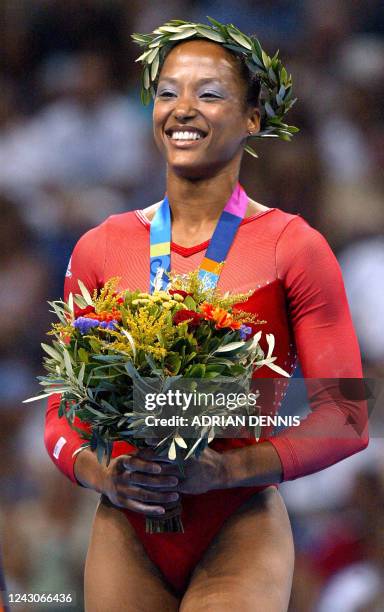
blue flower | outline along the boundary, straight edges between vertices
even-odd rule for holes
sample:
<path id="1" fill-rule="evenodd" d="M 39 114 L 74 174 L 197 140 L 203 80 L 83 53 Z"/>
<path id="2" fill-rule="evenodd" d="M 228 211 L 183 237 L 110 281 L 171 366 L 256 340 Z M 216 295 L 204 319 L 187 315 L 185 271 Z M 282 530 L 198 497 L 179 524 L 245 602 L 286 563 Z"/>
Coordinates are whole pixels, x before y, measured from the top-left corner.
<path id="1" fill-rule="evenodd" d="M 239 330 L 241 340 L 246 340 L 248 335 L 250 335 L 252 332 L 252 328 L 244 324 L 242 324 Z"/>
<path id="2" fill-rule="evenodd" d="M 108 322 L 104 321 L 100 323 L 100 327 L 101 327 L 105 329 L 113 330 L 117 328 L 118 322 L 117 320 L 113 320 Z"/>
<path id="3" fill-rule="evenodd" d="M 97 320 L 91 318 L 85 317 L 79 317 L 73 322 L 73 326 L 83 335 L 87 333 L 91 328 L 96 327 L 101 323 Z"/>

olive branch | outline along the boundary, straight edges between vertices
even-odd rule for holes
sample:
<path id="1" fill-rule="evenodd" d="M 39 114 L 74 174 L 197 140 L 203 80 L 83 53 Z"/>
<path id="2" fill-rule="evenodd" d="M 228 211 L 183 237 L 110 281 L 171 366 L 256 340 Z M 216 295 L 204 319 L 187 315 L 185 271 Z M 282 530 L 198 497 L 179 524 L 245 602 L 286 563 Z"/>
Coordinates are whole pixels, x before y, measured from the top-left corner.
<path id="1" fill-rule="evenodd" d="M 298 127 L 284 123 L 283 119 L 285 115 L 296 102 L 297 98 L 292 98 L 292 77 L 278 58 L 279 50 L 271 57 L 263 50 L 256 36 L 247 36 L 232 24 L 223 24 L 208 16 L 209 21 L 212 25 L 188 22 L 181 20 L 172 20 L 159 27 L 149 34 L 132 33 L 132 39 L 146 50 L 135 60 L 143 64 L 141 98 L 144 105 L 149 104 L 150 100 L 155 97 L 155 87 L 159 72 L 169 50 L 180 41 L 190 39 L 206 39 L 221 44 L 226 48 L 243 58 L 249 70 L 260 79 L 262 90 L 260 103 L 261 111 L 261 127 L 260 132 L 250 135 L 250 138 L 279 138 L 285 141 L 290 141 L 293 134 L 299 131 Z M 244 149 L 253 156 L 257 157 L 256 151 L 248 144 Z"/>

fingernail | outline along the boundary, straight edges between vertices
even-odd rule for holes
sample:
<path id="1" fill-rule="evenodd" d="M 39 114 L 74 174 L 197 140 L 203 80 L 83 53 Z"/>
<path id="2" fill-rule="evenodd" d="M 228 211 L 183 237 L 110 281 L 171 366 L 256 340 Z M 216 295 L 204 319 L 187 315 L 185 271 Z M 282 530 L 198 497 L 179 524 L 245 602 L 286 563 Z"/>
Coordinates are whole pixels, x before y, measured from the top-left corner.
<path id="1" fill-rule="evenodd" d="M 177 485 L 179 481 L 178 482 L 178 478 L 174 477 L 171 477 L 171 485 Z"/>
<path id="2" fill-rule="evenodd" d="M 172 493 L 171 496 L 171 500 L 174 501 L 178 500 L 179 499 L 179 495 L 176 493 Z"/>
<path id="3" fill-rule="evenodd" d="M 161 466 L 157 464 L 155 464 L 154 469 L 155 473 L 160 473 L 162 470 Z"/>

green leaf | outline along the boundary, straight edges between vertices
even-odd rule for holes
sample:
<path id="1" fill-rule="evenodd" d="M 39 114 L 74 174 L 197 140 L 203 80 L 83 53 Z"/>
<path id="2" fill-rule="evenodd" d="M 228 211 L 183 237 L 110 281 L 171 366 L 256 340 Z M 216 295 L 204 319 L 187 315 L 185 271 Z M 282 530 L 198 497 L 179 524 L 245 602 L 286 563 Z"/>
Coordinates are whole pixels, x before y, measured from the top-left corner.
<path id="1" fill-rule="evenodd" d="M 225 43 L 227 44 L 223 44 L 224 47 L 233 51 L 238 54 L 245 53 L 245 51 L 243 48 L 239 46 L 234 46 L 236 45 L 228 43 L 230 44 Z"/>
<path id="2" fill-rule="evenodd" d="M 73 369 L 71 359 L 67 349 L 64 349 L 63 353 L 64 361 L 67 373 L 69 377 L 73 377 Z"/>
<path id="3" fill-rule="evenodd" d="M 143 85 L 146 90 L 148 90 L 150 86 L 150 79 L 149 70 L 148 66 L 146 66 L 143 72 Z"/>
<path id="4" fill-rule="evenodd" d="M 252 44 L 250 40 L 241 33 L 235 29 L 229 28 L 227 30 L 230 37 L 242 46 L 251 51 L 252 51 Z"/>
<path id="5" fill-rule="evenodd" d="M 197 306 L 195 300 L 190 296 L 186 296 L 183 303 L 187 308 L 187 309 L 191 310 L 196 311 Z"/>
<path id="6" fill-rule="evenodd" d="M 148 44 L 149 49 L 158 48 L 161 46 L 162 38 L 164 37 L 160 36 L 156 36 L 158 37 L 155 37 L 149 45 Z"/>
<path id="7" fill-rule="evenodd" d="M 275 112 L 269 102 L 265 102 L 265 110 L 268 117 L 274 117 L 276 116 Z"/>
<path id="8" fill-rule="evenodd" d="M 142 104 L 146 106 L 150 103 L 151 99 L 151 95 L 149 90 L 143 88 L 141 91 L 141 100 Z"/>
<path id="9" fill-rule="evenodd" d="M 160 27 L 159 27 L 155 30 L 153 30 L 157 33 L 177 33 L 180 31 L 179 27 L 171 25 L 165 25 Z"/>
<path id="10" fill-rule="evenodd" d="M 226 41 L 226 39 L 218 32 L 203 26 L 197 26 L 196 29 L 197 33 L 204 37 L 217 42 L 221 42 L 222 43 Z"/>
<path id="11" fill-rule="evenodd" d="M 173 20 L 169 20 L 166 24 L 163 25 L 173 25 L 171 24 L 178 25 L 186 25 L 188 22 L 184 20 L 172 19 Z"/>
<path id="12" fill-rule="evenodd" d="M 135 61 L 136 62 L 143 61 L 147 59 L 152 52 L 151 48 L 139 56 Z"/>
<path id="13" fill-rule="evenodd" d="M 252 61 L 260 68 L 264 71 L 265 69 L 264 65 L 262 61 L 256 54 L 252 53 Z"/>
<path id="14" fill-rule="evenodd" d="M 80 347 L 78 350 L 77 354 L 81 362 L 82 362 L 85 364 L 89 363 L 89 354 L 84 348 Z"/>
<path id="15" fill-rule="evenodd" d="M 79 279 L 78 280 L 78 285 L 80 289 L 82 295 L 87 304 L 87 305 L 94 306 L 92 298 L 87 288 L 83 282 Z"/>
<path id="16" fill-rule="evenodd" d="M 103 399 L 100 401 L 102 407 L 106 410 L 114 414 L 118 414 L 120 417 L 120 413 L 118 409 L 110 403 Z"/>
<path id="17" fill-rule="evenodd" d="M 196 34 L 196 29 L 194 28 L 187 28 L 182 31 L 178 33 L 171 35 L 169 38 L 170 41 L 180 40 L 191 37 L 192 36 Z"/>
<path id="18" fill-rule="evenodd" d="M 68 306 L 72 315 L 74 314 L 74 301 L 73 294 L 71 291 L 68 298 Z"/>
<path id="19" fill-rule="evenodd" d="M 41 343 L 41 346 L 46 353 L 56 360 L 60 362 L 62 361 L 62 355 L 57 351 L 49 345 L 45 344 L 46 343 Z"/>
<path id="20" fill-rule="evenodd" d="M 259 74 L 261 69 L 258 65 L 255 65 L 255 63 L 248 60 L 245 61 L 245 62 L 248 68 L 251 72 L 255 74 Z"/>
<path id="21" fill-rule="evenodd" d="M 277 78 L 272 67 L 270 67 L 268 71 L 268 76 L 271 82 L 275 84 L 277 84 L 278 83 Z"/>
<path id="22" fill-rule="evenodd" d="M 130 35 L 132 36 L 131 37 L 135 42 L 147 44 L 152 38 L 152 35 L 150 34 L 146 34 L 134 33 Z"/>
<path id="23" fill-rule="evenodd" d="M 172 442 L 169 449 L 168 454 L 168 458 L 171 460 L 175 460 L 176 458 L 176 448 L 175 443 L 173 440 Z"/>
<path id="24" fill-rule="evenodd" d="M 180 447 L 185 449 L 186 447 L 187 449 L 187 445 L 185 441 L 180 435 L 176 435 L 174 439 L 175 443 Z"/>
<path id="25" fill-rule="evenodd" d="M 83 297 L 79 296 L 80 295 L 75 295 L 74 297 L 74 301 L 77 306 L 82 309 L 86 307 L 87 305 L 87 304 Z"/>
<path id="26" fill-rule="evenodd" d="M 177 375 L 179 372 L 181 365 L 181 359 L 179 355 L 175 354 L 172 354 L 167 356 L 165 363 L 166 367 L 171 371 L 172 375 Z"/>
<path id="27" fill-rule="evenodd" d="M 31 403 L 31 402 L 40 400 L 48 398 L 51 394 L 52 395 L 56 393 L 56 391 L 50 391 L 52 392 L 41 394 L 41 395 L 30 398 L 27 399 L 22 401 L 22 403 Z"/>
<path id="28" fill-rule="evenodd" d="M 267 70 L 269 69 L 271 65 L 271 61 L 268 55 L 262 49 L 262 58 L 264 65 Z"/>
<path id="29" fill-rule="evenodd" d="M 296 103 L 297 99 L 296 97 L 295 99 L 291 100 L 286 106 L 286 111 L 290 110 L 295 103 Z M 299 129 L 297 128 L 296 128 L 297 130 Z M 293 127 L 295 126 L 290 126 Z"/>
<path id="30" fill-rule="evenodd" d="M 252 157 L 257 158 L 258 158 L 258 156 L 256 152 L 251 146 L 247 145 L 244 147 L 244 151 L 251 155 Z"/>
<path id="31" fill-rule="evenodd" d="M 208 21 L 213 25 L 220 29 L 220 30 L 224 30 L 225 28 L 225 26 L 221 23 L 213 18 L 209 16 L 207 16 Z"/>
<path id="32" fill-rule="evenodd" d="M 205 364 L 197 364 L 188 368 L 187 373 L 188 371 L 188 378 L 203 378 L 205 373 L 206 368 Z"/>
<path id="33" fill-rule="evenodd" d="M 146 60 L 148 64 L 151 64 L 155 58 L 158 53 L 158 49 L 156 48 L 152 49 L 151 49 L 150 53 L 147 58 L 147 60 Z"/>
<path id="34" fill-rule="evenodd" d="M 159 59 L 159 53 L 156 53 L 156 55 L 151 65 L 151 79 L 153 82 L 156 78 L 158 72 L 160 60 Z"/>
<path id="35" fill-rule="evenodd" d="M 78 376 L 78 382 L 79 386 L 82 386 L 83 384 L 85 369 L 85 363 L 82 363 Z"/>
<path id="36" fill-rule="evenodd" d="M 259 41 L 256 37 L 252 37 L 252 40 L 254 48 L 259 59 L 260 58 L 262 57 L 262 48 Z M 254 54 L 253 55 L 254 57 Z"/>
<path id="37" fill-rule="evenodd" d="M 224 353 L 229 351 L 233 351 L 238 349 L 242 349 L 245 347 L 245 343 L 243 341 L 240 341 L 236 342 L 232 342 L 220 347 L 216 349 L 215 354 L 218 353 Z"/>

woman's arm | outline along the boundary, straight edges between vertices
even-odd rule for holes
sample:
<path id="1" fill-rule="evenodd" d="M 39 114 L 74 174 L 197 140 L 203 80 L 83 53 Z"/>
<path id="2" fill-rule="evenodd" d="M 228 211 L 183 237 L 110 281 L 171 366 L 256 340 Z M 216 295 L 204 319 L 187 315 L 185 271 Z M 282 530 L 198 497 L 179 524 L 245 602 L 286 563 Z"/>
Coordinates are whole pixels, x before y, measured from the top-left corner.
<path id="1" fill-rule="evenodd" d="M 97 455 L 88 449 L 81 449 L 84 441 L 79 432 L 73 429 L 65 417 L 59 418 L 58 413 L 61 395 L 57 394 L 49 397 L 46 415 L 45 442 L 48 453 L 58 468 L 73 482 L 106 495 L 114 505 L 127 508 L 144 514 L 165 515 L 167 510 L 172 510 L 179 502 L 179 495 L 175 490 L 178 480 L 173 466 L 153 462 L 144 457 L 136 456 L 136 448 L 124 442 L 115 442 L 113 446 L 112 459 L 108 465 L 99 463 Z M 64 297 L 66 301 L 70 293 L 79 294 L 78 279 L 82 280 L 90 292 L 104 284 L 105 240 L 105 223 L 84 235 L 77 244 L 72 255 L 66 275 Z M 76 418 L 74 424 L 79 430 L 90 431 L 88 426 Z"/>
<path id="2" fill-rule="evenodd" d="M 64 291 L 64 299 L 67 300 L 71 292 L 75 294 L 80 292 L 78 284 L 79 279 L 84 283 L 90 292 L 103 284 L 105 249 L 105 229 L 103 225 L 91 230 L 82 236 L 76 245 L 70 259 L 65 278 Z M 78 453 L 84 442 L 80 434 L 70 426 L 66 418 L 59 418 L 58 411 L 60 400 L 60 395 L 56 394 L 49 397 L 47 406 L 44 437 L 45 445 L 49 455 L 59 470 L 75 483 L 81 484 L 77 478 L 74 469 L 75 463 L 81 454 L 85 453 L 85 450 Z M 85 431 L 90 429 L 76 417 L 74 425 Z M 100 466 L 96 466 L 97 458 L 96 459 L 94 477 L 98 474 L 101 479 Z M 99 486 L 101 483 L 94 483 Z"/>
<path id="3" fill-rule="evenodd" d="M 215 459 L 212 450 L 209 457 L 201 456 L 200 465 L 191 465 L 189 474 L 193 479 L 179 485 L 179 490 L 192 493 L 192 481 L 200 480 L 199 493 L 208 489 L 269 484 L 290 480 L 321 470 L 365 448 L 368 444 L 367 405 L 364 399 L 348 399 L 342 389 L 348 381 L 350 389 L 357 386 L 350 379 L 361 379 L 362 371 L 360 353 L 349 310 L 340 268 L 334 255 L 324 237 L 299 217 L 295 217 L 287 226 L 280 237 L 276 250 L 276 262 L 277 274 L 285 287 L 290 319 L 294 333 L 297 351 L 307 390 L 311 412 L 298 426 L 285 429 L 277 435 L 257 444 L 227 451 Z"/>

